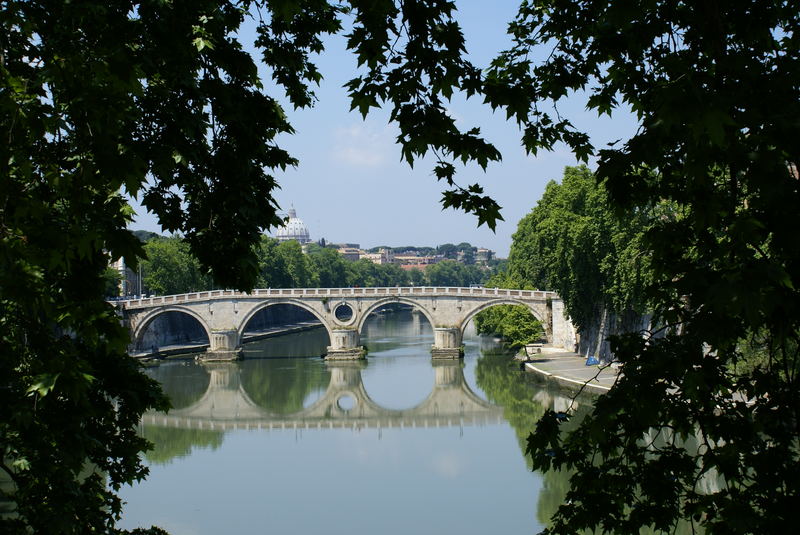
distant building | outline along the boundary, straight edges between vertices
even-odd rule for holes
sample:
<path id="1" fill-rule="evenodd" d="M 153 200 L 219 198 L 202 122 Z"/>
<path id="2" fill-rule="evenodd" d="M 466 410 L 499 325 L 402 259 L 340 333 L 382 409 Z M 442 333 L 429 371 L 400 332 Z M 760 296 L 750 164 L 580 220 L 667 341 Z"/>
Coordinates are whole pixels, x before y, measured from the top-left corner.
<path id="1" fill-rule="evenodd" d="M 276 235 L 277 240 L 281 242 L 285 241 L 294 240 L 298 241 L 301 244 L 305 244 L 311 242 L 310 234 L 308 229 L 303 220 L 299 219 L 293 206 L 288 213 L 289 218 L 285 225 L 277 230 Z"/>
<path id="2" fill-rule="evenodd" d="M 345 260 L 354 261 L 359 261 L 360 257 L 364 252 L 357 247 L 340 247 L 337 249 L 340 254 Z"/>
<path id="3" fill-rule="evenodd" d="M 492 258 L 494 258 L 494 251 L 484 248 L 478 248 L 475 254 L 475 260 L 476 264 L 483 265 L 487 265 Z"/>
<path id="4" fill-rule="evenodd" d="M 384 248 L 380 248 L 378 253 L 362 253 L 360 256 L 361 259 L 365 258 L 376 264 L 389 264 L 393 263 L 394 257 L 391 250 Z"/>
<path id="5" fill-rule="evenodd" d="M 136 273 L 125 264 L 124 258 L 120 258 L 116 261 L 111 263 L 110 267 L 116 270 L 119 275 L 119 289 L 118 296 L 124 296 L 137 295 L 142 293 L 139 275 Z"/>
<path id="6" fill-rule="evenodd" d="M 421 256 L 416 255 L 400 255 L 394 257 L 394 262 L 405 270 L 417 269 L 424 270 L 426 266 L 438 263 L 444 259 L 443 255 Z"/>

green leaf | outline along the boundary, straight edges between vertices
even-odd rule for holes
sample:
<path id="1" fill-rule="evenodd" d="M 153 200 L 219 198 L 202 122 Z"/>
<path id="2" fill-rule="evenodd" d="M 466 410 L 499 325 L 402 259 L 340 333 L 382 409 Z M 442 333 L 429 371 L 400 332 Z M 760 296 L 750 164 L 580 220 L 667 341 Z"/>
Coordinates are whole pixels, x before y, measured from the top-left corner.
<path id="1" fill-rule="evenodd" d="M 54 389 L 56 382 L 60 375 L 60 373 L 56 373 L 54 374 L 41 374 L 34 377 L 34 383 L 26 390 L 26 394 L 30 396 L 37 394 L 41 397 L 45 397 L 50 392 Z"/>

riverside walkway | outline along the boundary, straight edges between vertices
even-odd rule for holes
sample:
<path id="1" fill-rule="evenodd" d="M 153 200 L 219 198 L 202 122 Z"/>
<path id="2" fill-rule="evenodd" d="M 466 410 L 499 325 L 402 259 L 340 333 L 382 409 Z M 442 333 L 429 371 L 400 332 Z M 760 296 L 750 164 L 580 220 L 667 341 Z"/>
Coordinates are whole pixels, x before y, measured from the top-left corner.
<path id="1" fill-rule="evenodd" d="M 572 352 L 560 351 L 555 348 L 545 348 L 550 350 L 530 357 L 525 364 L 526 370 L 540 375 L 549 380 L 553 380 L 563 385 L 577 390 L 582 389 L 587 392 L 598 394 L 602 394 L 608 391 L 617 379 L 618 369 L 611 366 L 585 366 L 586 357 Z"/>

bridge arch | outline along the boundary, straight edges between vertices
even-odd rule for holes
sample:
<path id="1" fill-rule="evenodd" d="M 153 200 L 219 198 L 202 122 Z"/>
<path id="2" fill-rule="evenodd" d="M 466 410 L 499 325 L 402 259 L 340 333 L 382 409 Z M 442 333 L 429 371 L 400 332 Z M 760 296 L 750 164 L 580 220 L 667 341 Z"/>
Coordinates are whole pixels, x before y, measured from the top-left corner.
<path id="1" fill-rule="evenodd" d="M 203 329 L 209 342 L 211 341 L 211 330 L 205 319 L 191 308 L 189 307 L 177 305 L 160 307 L 153 310 L 144 315 L 138 322 L 131 338 L 132 343 L 134 348 L 140 348 L 142 339 L 150 326 L 157 318 L 172 312 L 182 313 L 191 317 L 197 321 Z"/>
<path id="2" fill-rule="evenodd" d="M 419 301 L 413 299 L 396 296 L 392 296 L 377 300 L 371 304 L 362 312 L 360 317 L 356 326 L 359 334 L 360 335 L 365 324 L 370 314 L 371 314 L 380 308 L 389 304 L 401 303 L 415 307 L 417 309 L 423 314 L 430 324 L 432 328 L 436 326 L 436 324 L 430 311 L 425 308 Z"/>
<path id="3" fill-rule="evenodd" d="M 550 325 L 549 318 L 539 309 L 533 304 L 511 298 L 500 298 L 483 303 L 471 310 L 464 318 L 459 327 L 462 338 L 468 324 L 474 317 L 478 313 L 489 308 L 500 305 L 521 305 L 525 307 L 530 311 L 534 318 L 540 322 L 544 330 L 546 337 L 550 343 L 552 336 L 552 326 Z"/>
<path id="4" fill-rule="evenodd" d="M 248 323 L 261 311 L 273 306 L 280 305 L 292 305 L 302 309 L 312 314 L 317 319 L 318 319 L 326 330 L 330 341 L 333 341 L 332 327 L 329 323 L 319 311 L 304 301 L 292 299 L 277 299 L 261 303 L 248 312 L 242 320 L 237 330 L 239 340 L 241 341 Z"/>

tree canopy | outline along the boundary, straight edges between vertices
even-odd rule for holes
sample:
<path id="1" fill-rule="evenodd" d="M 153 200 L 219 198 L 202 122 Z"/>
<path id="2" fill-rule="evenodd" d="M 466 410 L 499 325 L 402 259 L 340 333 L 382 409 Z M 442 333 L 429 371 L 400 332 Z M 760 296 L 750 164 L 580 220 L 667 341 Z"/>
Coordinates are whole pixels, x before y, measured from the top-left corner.
<path id="1" fill-rule="evenodd" d="M 646 290 L 652 281 L 651 255 L 644 244 L 644 238 L 656 218 L 672 213 L 669 204 L 661 202 L 642 207 L 622 217 L 618 217 L 609 201 L 607 190 L 586 166 L 566 167 L 561 183 L 550 181 L 542 197 L 530 213 L 520 221 L 513 238 L 506 279 L 501 284 L 517 287 L 530 287 L 556 291 L 564 301 L 565 309 L 580 335 L 580 350 L 604 359 L 609 357 L 605 340 L 609 334 L 638 330 L 646 320 L 650 308 Z"/>
<path id="2" fill-rule="evenodd" d="M 212 282 L 211 277 L 202 272 L 198 261 L 190 252 L 189 247 L 184 241 L 176 237 L 170 238 L 158 238 L 152 239 L 145 243 L 144 248 L 146 259 L 142 261 L 141 271 L 144 285 L 148 292 L 163 295 L 200 291 L 212 289 Z"/>
<path id="3" fill-rule="evenodd" d="M 529 444 L 536 468 L 572 468 L 570 506 L 558 509 L 551 532 L 572 533 L 581 528 L 636 533 L 643 524 L 666 530 L 682 516 L 712 532 L 773 533 L 791 525 L 799 486 L 797 361 L 800 303 L 799 190 L 800 64 L 797 5 L 791 0 L 732 0 L 725 2 L 662 0 L 606 2 L 555 0 L 524 1 L 509 28 L 514 43 L 485 72 L 468 62 L 453 3 L 445 0 L 310 1 L 283 0 L 3 1 L 0 5 L 0 196 L 0 387 L 2 467 L 14 481 L 17 516 L 0 522 L 20 532 L 74 533 L 111 531 L 122 506 L 113 491 L 147 473 L 137 455 L 147 445 L 134 431 L 143 410 L 167 405 L 156 384 L 142 376 L 125 351 L 128 336 L 103 298 L 107 261 L 124 256 L 131 267 L 144 250 L 126 226 L 133 215 L 120 191 L 139 198 L 167 231 L 181 233 L 201 265 L 221 285 L 250 290 L 259 277 L 258 246 L 262 231 L 281 223 L 273 195 L 279 172 L 297 161 L 275 141 L 293 128 L 236 35 L 245 18 L 257 25 L 257 48 L 274 84 L 296 108 L 311 106 L 320 74 L 311 59 L 327 33 L 344 31 L 361 68 L 347 86 L 355 111 L 385 106 L 398 127 L 400 152 L 409 164 L 432 154 L 435 177 L 444 182 L 443 204 L 477 214 L 478 222 L 493 227 L 500 209 L 479 184 L 458 185 L 455 165 L 472 162 L 484 167 L 502 156 L 477 128 L 460 129 L 445 107 L 455 91 L 479 97 L 520 125 L 524 149 L 534 153 L 564 144 L 583 161 L 593 156 L 613 208 L 624 218 L 662 199 L 675 204 L 675 215 L 659 219 L 643 242 L 655 268 L 651 294 L 653 310 L 673 331 L 658 341 L 637 334 L 615 339 L 616 356 L 624 363 L 624 377 L 565 440 L 558 432 L 567 415 L 547 413 Z M 558 102 L 572 94 L 584 99 L 588 109 L 611 115 L 632 110 L 640 122 L 630 140 L 600 150 L 558 110 Z M 760 366 L 741 368 L 743 340 L 764 357 Z M 698 480 L 716 476 L 726 483 L 716 492 L 700 491 Z M 689 452 L 685 438 L 700 434 L 701 446 Z M 644 441 L 655 430 L 661 440 Z"/>
<path id="4" fill-rule="evenodd" d="M 800 129 L 799 40 L 800 11 L 789 1 L 663 2 L 525 2 L 511 27 L 515 45 L 497 59 L 487 78 L 487 99 L 521 123 L 527 148 L 536 152 L 563 141 L 579 156 L 597 153 L 597 178 L 606 186 L 613 209 L 623 218 L 663 200 L 673 204 L 672 213 L 656 218 L 642 241 L 653 267 L 653 282 L 647 290 L 656 317 L 669 327 L 663 339 L 635 333 L 613 339 L 616 357 L 623 363 L 623 375 L 609 394 L 597 401 L 595 411 L 570 433 L 560 434 L 560 424 L 570 416 L 549 412 L 528 441 L 536 469 L 575 469 L 567 497 L 571 505 L 560 507 L 548 532 L 572 533 L 585 528 L 618 533 L 637 533 L 643 525 L 668 532 L 681 517 L 713 533 L 763 533 L 788 529 L 799 493 L 798 464 L 797 372 L 800 325 L 800 250 L 796 242 L 800 224 L 795 215 L 800 195 L 797 167 L 800 146 L 794 141 Z M 595 152 L 585 134 L 545 107 L 576 91 L 583 95 L 588 108 L 613 115 L 629 107 L 639 118 L 640 128 L 630 140 Z M 756 345 L 764 356 L 759 367 L 743 366 L 744 348 Z M 530 52 L 545 48 L 545 60 L 535 62 Z"/>

